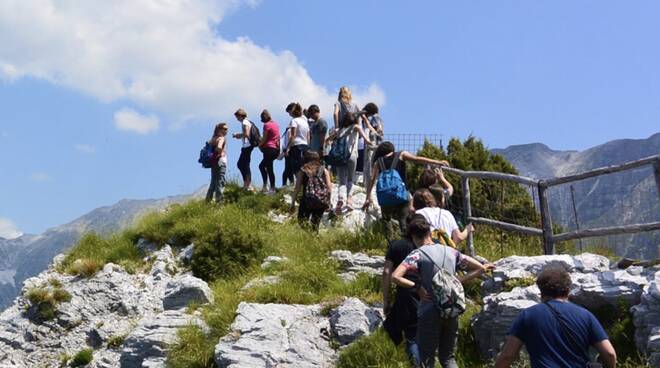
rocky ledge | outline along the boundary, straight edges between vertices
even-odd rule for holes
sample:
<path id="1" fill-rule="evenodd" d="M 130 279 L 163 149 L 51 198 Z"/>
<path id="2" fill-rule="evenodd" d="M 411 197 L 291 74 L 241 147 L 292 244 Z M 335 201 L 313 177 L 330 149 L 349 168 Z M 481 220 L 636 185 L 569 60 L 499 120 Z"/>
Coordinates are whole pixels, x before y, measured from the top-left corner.
<path id="1" fill-rule="evenodd" d="M 647 354 L 653 365 L 660 368 L 660 290 L 657 285 L 660 280 L 660 269 L 655 267 L 644 268 L 637 266 L 620 269 L 610 263 L 606 257 L 586 253 L 578 256 L 559 255 L 551 256 L 523 257 L 515 256 L 502 259 L 495 263 L 496 269 L 491 277 L 481 285 L 484 304 L 482 311 L 474 316 L 471 322 L 480 353 L 486 360 L 495 357 L 499 350 L 509 328 L 520 311 L 540 302 L 540 292 L 533 283 L 536 276 L 544 268 L 550 266 L 564 267 L 571 275 L 573 284 L 570 296 L 571 301 L 593 311 L 607 306 L 618 307 L 623 303 L 632 309 L 636 330 L 635 340 L 640 351 Z"/>
<path id="2" fill-rule="evenodd" d="M 190 324 L 195 324 L 207 328 L 199 316 L 187 313 L 185 308 L 190 302 L 205 303 L 212 299 L 211 291 L 205 282 L 190 275 L 179 273 L 177 263 L 171 247 L 167 246 L 150 254 L 152 266 L 148 274 L 130 274 L 118 265 L 106 264 L 100 272 L 89 278 L 61 274 L 56 271 L 54 265 L 38 276 L 25 281 L 23 291 L 12 306 L 0 314 L 0 368 L 57 367 L 83 349 L 94 348 L 93 359 L 87 366 L 100 368 L 123 367 L 165 367 L 167 345 L 175 341 L 177 328 Z M 27 295 L 33 288 L 47 288 L 49 284 L 56 285 L 71 296 L 59 305 L 53 319 L 39 320 L 34 314 Z"/>

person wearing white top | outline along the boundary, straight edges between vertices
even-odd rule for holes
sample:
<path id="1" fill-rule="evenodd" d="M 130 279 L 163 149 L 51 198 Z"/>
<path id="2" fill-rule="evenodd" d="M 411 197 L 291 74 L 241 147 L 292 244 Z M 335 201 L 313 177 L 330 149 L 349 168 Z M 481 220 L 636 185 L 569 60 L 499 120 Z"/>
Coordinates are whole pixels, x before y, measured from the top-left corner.
<path id="1" fill-rule="evenodd" d="M 292 118 L 292 119 L 287 129 L 288 131 L 288 137 L 287 144 L 279 158 L 289 157 L 291 161 L 291 174 L 296 175 L 303 165 L 303 153 L 307 150 L 310 139 L 310 131 L 307 119 L 303 114 L 302 106 L 298 103 L 291 103 L 287 106 L 286 111 Z"/>
<path id="2" fill-rule="evenodd" d="M 237 165 L 238 168 L 241 173 L 244 184 L 244 188 L 249 189 L 251 188 L 251 171 L 250 166 L 251 158 L 251 154 L 254 148 L 250 142 L 250 133 L 252 124 L 247 118 L 247 113 L 241 107 L 234 113 L 235 117 L 241 124 L 241 133 L 237 133 L 233 135 L 234 138 L 242 140 L 242 144 L 241 153 Z"/>
<path id="3" fill-rule="evenodd" d="M 413 196 L 413 206 L 417 214 L 423 215 L 431 226 L 432 230 L 444 231 L 452 240 L 456 245 L 467 238 L 469 233 L 474 231 L 474 225 L 468 224 L 463 231 L 460 230 L 453 215 L 448 211 L 436 206 L 436 200 L 432 193 L 427 189 L 418 189 Z"/>
<path id="4" fill-rule="evenodd" d="M 340 129 L 332 133 L 327 139 L 328 142 L 338 139 L 347 139 L 347 146 L 349 147 L 350 157 L 345 165 L 336 165 L 338 179 L 339 183 L 338 200 L 335 211 L 338 215 L 342 213 L 344 205 L 346 203 L 348 211 L 352 210 L 352 189 L 355 179 L 358 154 L 358 137 L 364 138 L 366 144 L 371 145 L 372 143 L 369 138 L 361 128 L 358 122 L 359 117 L 357 117 L 353 114 L 349 114 L 342 122 Z"/>

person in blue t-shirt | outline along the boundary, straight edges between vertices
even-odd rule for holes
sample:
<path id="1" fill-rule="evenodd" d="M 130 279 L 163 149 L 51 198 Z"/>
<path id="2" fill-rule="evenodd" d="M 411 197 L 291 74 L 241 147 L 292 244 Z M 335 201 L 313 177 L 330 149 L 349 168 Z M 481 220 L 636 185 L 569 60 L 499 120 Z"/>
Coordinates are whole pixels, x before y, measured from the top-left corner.
<path id="1" fill-rule="evenodd" d="M 508 333 L 507 340 L 496 362 L 495 368 L 508 368 L 516 360 L 524 343 L 529 354 L 532 368 L 560 368 L 589 367 L 588 350 L 590 346 L 595 347 L 605 368 L 614 368 L 616 364 L 616 353 L 603 328 L 594 315 L 585 309 L 568 301 L 568 297 L 572 283 L 569 273 L 562 268 L 546 268 L 537 278 L 536 283 L 541 292 L 542 302 L 523 311 L 518 315 Z"/>

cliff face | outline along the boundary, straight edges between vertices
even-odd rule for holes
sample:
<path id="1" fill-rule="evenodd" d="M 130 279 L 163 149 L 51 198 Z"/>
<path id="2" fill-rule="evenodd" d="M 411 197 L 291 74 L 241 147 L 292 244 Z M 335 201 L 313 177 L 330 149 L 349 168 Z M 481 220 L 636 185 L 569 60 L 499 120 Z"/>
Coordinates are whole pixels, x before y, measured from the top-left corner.
<path id="1" fill-rule="evenodd" d="M 660 199 L 656 189 L 652 167 L 645 167 L 637 170 L 602 176 L 573 183 L 580 228 L 588 228 L 656 221 L 660 220 Z M 542 144 L 518 145 L 491 151 L 503 156 L 515 166 L 522 175 L 538 178 L 549 178 L 568 175 L 606 166 L 624 163 L 653 155 L 660 154 L 660 132 L 646 139 L 635 140 L 629 139 L 611 141 L 584 151 L 555 151 Z M 660 256 L 660 232 L 644 234 L 612 237 L 588 241 L 584 243 L 603 244 L 612 248 L 618 255 L 645 258 L 655 258 Z M 567 229 L 575 229 L 576 225 L 569 184 L 550 189 L 552 220 Z"/>
<path id="2" fill-rule="evenodd" d="M 191 198 L 201 195 L 199 191 L 191 195 L 183 196 L 174 196 L 161 199 L 147 200 L 122 200 L 111 206 L 98 208 L 67 224 L 48 230 L 40 235 L 24 235 L 12 240 L 0 238 L 0 310 L 6 308 L 19 293 L 23 281 L 38 274 L 46 269 L 56 255 L 65 251 L 77 242 L 84 232 L 95 232 L 101 234 L 108 234 L 124 228 L 130 224 L 145 211 L 165 209 L 170 204 L 183 202 Z"/>

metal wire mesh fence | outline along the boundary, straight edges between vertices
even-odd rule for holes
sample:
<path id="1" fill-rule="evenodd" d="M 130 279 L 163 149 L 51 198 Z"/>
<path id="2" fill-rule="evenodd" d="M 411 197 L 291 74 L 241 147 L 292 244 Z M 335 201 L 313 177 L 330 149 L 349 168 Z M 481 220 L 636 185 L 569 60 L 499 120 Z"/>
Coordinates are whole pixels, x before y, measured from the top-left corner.
<path id="1" fill-rule="evenodd" d="M 384 140 L 392 142 L 395 146 L 397 151 L 401 151 L 403 150 L 415 153 L 423 147 L 425 140 L 441 148 L 443 148 L 442 134 L 419 134 L 397 133 L 384 134 Z"/>

